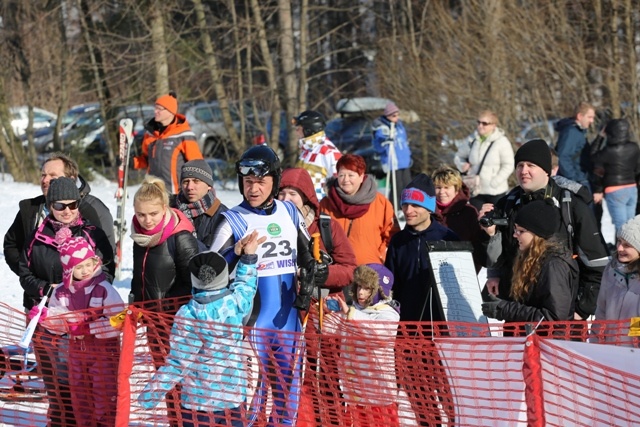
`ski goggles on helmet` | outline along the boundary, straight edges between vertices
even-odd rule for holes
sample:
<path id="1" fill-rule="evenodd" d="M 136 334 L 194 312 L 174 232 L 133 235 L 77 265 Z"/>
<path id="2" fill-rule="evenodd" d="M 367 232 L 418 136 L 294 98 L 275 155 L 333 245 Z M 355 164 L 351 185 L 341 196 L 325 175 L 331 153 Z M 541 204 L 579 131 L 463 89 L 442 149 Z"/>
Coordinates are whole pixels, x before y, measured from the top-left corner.
<path id="1" fill-rule="evenodd" d="M 256 177 L 261 178 L 267 175 L 271 172 L 269 164 L 268 164 L 261 160 L 247 159 L 245 160 L 241 160 L 236 163 L 236 172 L 241 176 L 255 175 Z"/>

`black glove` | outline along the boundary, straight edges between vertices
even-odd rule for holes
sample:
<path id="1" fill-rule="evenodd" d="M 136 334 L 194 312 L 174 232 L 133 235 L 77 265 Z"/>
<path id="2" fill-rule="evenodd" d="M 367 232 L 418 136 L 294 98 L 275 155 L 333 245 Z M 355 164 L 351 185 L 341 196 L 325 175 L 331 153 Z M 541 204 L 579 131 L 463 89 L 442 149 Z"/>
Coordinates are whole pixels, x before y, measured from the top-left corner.
<path id="1" fill-rule="evenodd" d="M 487 299 L 488 300 L 482 303 L 482 311 L 485 316 L 499 320 L 502 320 L 501 316 L 501 312 L 502 308 L 506 303 L 506 301 L 495 296 L 491 294 L 489 294 Z"/>
<path id="2" fill-rule="evenodd" d="M 293 304 L 294 307 L 300 310 L 308 310 L 310 305 L 313 294 L 314 288 L 314 280 L 313 273 L 308 271 L 305 267 L 300 270 L 299 283 L 299 288 L 298 293 L 295 300 Z"/>
<path id="3" fill-rule="evenodd" d="M 315 264 L 313 267 L 313 280 L 315 287 L 322 288 L 325 284 L 328 278 L 329 272 L 328 268 L 328 264 L 315 262 Z"/>

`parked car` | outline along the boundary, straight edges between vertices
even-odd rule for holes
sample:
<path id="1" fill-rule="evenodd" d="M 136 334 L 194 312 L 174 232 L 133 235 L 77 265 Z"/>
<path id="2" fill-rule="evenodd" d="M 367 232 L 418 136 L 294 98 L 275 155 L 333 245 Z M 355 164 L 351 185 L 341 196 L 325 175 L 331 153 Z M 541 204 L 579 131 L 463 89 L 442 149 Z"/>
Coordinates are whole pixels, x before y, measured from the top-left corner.
<path id="1" fill-rule="evenodd" d="M 87 103 L 85 104 L 80 104 L 72 106 L 64 115 L 62 119 L 61 125 L 61 129 L 64 129 L 81 116 L 93 111 L 97 110 L 101 107 L 99 103 Z"/>
<path id="2" fill-rule="evenodd" d="M 539 138 L 545 140 L 550 146 L 554 147 L 556 135 L 555 126 L 558 120 L 556 119 L 552 119 L 548 120 L 538 121 L 531 123 L 527 122 L 523 123 L 522 129 L 515 138 L 515 143 L 518 147 L 531 139 Z"/>
<path id="3" fill-rule="evenodd" d="M 230 138 L 229 133 L 223 121 L 222 112 L 217 101 L 200 103 L 187 107 L 185 111 L 185 115 L 192 129 L 196 135 L 197 142 L 204 157 L 212 157 L 226 159 L 234 159 L 237 155 L 229 142 Z M 262 133 L 255 125 L 252 119 L 253 113 L 252 106 L 248 103 L 245 107 L 245 131 L 246 141 L 253 141 L 253 138 Z M 234 127 L 237 133 L 240 134 L 241 126 L 241 121 L 238 109 L 236 104 L 230 104 L 230 112 Z M 260 116 L 262 120 L 266 120 L 269 113 L 262 113 L 261 111 Z"/>
<path id="4" fill-rule="evenodd" d="M 11 116 L 11 124 L 15 135 L 19 136 L 25 133 L 28 125 L 28 106 L 20 106 L 18 107 L 12 107 L 9 109 Z M 57 115 L 49 111 L 37 107 L 33 107 L 33 128 L 36 129 L 49 127 L 56 122 Z"/>
<path id="5" fill-rule="evenodd" d="M 367 97 L 340 99 L 336 105 L 336 112 L 341 116 L 328 121 L 325 130 L 326 135 L 342 153 L 350 153 L 362 156 L 365 160 L 367 165 L 367 172 L 381 179 L 384 175 L 380 161 L 380 155 L 372 148 L 372 124 L 375 119 L 380 116 L 389 100 L 384 98 Z"/>

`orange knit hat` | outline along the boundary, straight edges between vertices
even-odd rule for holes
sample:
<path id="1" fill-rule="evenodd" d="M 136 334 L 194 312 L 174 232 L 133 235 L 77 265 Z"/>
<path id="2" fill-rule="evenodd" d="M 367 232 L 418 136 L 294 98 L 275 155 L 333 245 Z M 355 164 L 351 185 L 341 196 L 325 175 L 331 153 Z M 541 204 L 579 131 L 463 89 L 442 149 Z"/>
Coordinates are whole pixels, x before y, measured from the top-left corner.
<path id="1" fill-rule="evenodd" d="M 170 112 L 175 115 L 178 111 L 178 103 L 176 98 L 174 94 L 170 93 L 171 94 L 164 95 L 160 97 L 156 100 L 155 104 L 163 107 Z"/>

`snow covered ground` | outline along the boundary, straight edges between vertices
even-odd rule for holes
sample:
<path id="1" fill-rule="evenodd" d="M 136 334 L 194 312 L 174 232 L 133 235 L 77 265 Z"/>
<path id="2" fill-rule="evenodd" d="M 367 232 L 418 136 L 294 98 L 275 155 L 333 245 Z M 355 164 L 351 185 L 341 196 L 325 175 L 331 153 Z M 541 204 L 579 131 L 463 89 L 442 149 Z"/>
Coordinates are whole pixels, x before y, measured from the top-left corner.
<path id="1" fill-rule="evenodd" d="M 6 174 L 0 174 L 0 188 L 2 188 L 0 200 L 0 212 L 4 212 L 0 217 L 0 231 L 3 238 L 14 219 L 18 209 L 18 202 L 23 199 L 37 196 L 42 193 L 38 185 L 19 183 L 14 183 L 12 177 Z M 0 255 L 0 280 L 3 285 L 0 294 L 0 301 L 18 309 L 22 309 L 22 296 L 23 292 L 18 279 L 9 268 L 4 260 L 3 251 Z M 36 426 L 47 425 L 44 416 L 47 404 L 41 403 L 30 404 L 29 411 L 25 411 L 25 406 L 0 402 L 0 426 L 9 426 L 16 425 L 16 419 L 22 419 L 24 424 L 25 413 L 41 414 L 41 418 L 34 420 Z M 123 248 L 123 258 L 122 279 L 113 283 L 126 302 L 129 293 L 133 262 L 132 256 L 133 244 L 127 232 L 127 236 Z M 117 184 L 101 177 L 91 182 L 91 194 L 101 199 L 109 208 L 114 216 L 116 212 L 116 203 L 114 196 Z M 236 189 L 225 189 L 216 187 L 217 194 L 221 201 L 230 207 L 238 204 L 242 198 Z M 606 242 L 614 242 L 614 229 L 605 205 L 605 213 L 603 219 L 603 231 Z M 132 199 L 137 187 L 129 187 L 129 197 L 127 201 L 126 214 L 129 225 L 133 214 Z M 484 283 L 484 269 L 479 276 L 480 283 Z"/>

